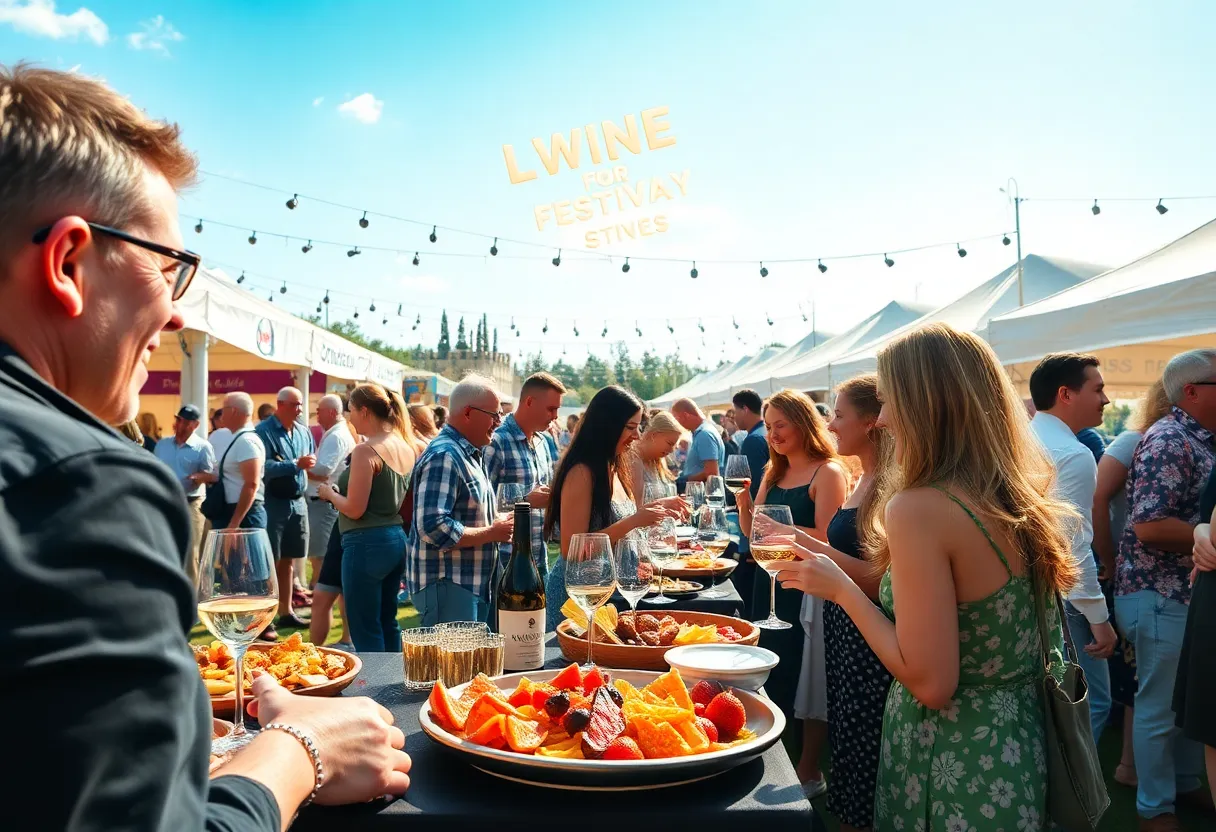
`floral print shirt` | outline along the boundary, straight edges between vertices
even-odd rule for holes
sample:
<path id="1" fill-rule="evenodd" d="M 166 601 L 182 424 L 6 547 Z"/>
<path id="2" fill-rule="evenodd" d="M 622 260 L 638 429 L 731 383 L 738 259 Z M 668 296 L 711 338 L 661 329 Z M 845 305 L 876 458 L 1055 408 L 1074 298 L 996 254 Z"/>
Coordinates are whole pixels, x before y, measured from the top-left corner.
<path id="1" fill-rule="evenodd" d="M 1172 600 L 1189 605 L 1191 592 L 1189 576 L 1193 565 L 1190 555 L 1156 549 L 1141 542 L 1134 532 L 1134 525 L 1170 518 L 1177 518 L 1194 525 L 1200 522 L 1199 511 L 1202 492 L 1216 461 L 1212 432 L 1205 429 L 1191 416 L 1175 406 L 1171 412 L 1154 424 L 1144 435 L 1136 449 L 1126 480 L 1128 519 L 1120 542 L 1117 560 L 1116 595 L 1125 595 L 1148 589 Z"/>

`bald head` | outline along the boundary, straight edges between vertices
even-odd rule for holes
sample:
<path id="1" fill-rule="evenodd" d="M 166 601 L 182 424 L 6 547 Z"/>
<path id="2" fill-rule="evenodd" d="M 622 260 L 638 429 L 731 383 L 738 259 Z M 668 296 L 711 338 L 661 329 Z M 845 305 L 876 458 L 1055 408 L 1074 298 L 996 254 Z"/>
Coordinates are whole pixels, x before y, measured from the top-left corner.
<path id="1" fill-rule="evenodd" d="M 695 402 L 687 398 L 682 398 L 675 401 L 671 407 L 671 414 L 685 430 L 692 431 L 701 425 L 705 419 L 704 415 Z"/>
<path id="2" fill-rule="evenodd" d="M 317 421 L 323 430 L 328 430 L 342 420 L 343 404 L 342 400 L 339 396 L 332 394 L 327 394 L 319 400 L 317 411 Z"/>
<path id="3" fill-rule="evenodd" d="M 243 428 L 251 421 L 254 410 L 254 404 L 252 399 L 248 394 L 241 392 L 235 392 L 226 395 L 222 409 L 221 426 L 234 432 Z"/>

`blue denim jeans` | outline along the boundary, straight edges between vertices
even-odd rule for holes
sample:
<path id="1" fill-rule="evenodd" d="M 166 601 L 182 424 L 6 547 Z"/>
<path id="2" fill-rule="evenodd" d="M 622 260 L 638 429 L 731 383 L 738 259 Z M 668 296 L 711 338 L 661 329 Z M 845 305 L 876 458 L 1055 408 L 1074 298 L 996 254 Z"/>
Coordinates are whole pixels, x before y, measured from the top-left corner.
<path id="1" fill-rule="evenodd" d="M 345 600 L 348 628 L 357 652 L 399 652 L 401 648 L 400 629 L 397 619 L 397 595 L 405 566 L 405 532 L 400 525 L 364 529 L 353 529 L 342 534 L 342 590 Z"/>
<path id="2" fill-rule="evenodd" d="M 411 599 L 421 618 L 420 626 L 432 627 L 440 623 L 463 621 L 485 621 L 488 613 L 488 603 L 472 590 L 459 585 L 448 579 L 440 579 L 411 594 Z"/>
<path id="3" fill-rule="evenodd" d="M 1174 812 L 1176 794 L 1200 789 L 1203 766 L 1203 746 L 1184 738 L 1175 724 L 1172 698 L 1188 611 L 1186 605 L 1166 598 L 1149 589 L 1115 598 L 1116 617 L 1120 628 L 1134 647 L 1140 687 L 1135 697 L 1133 740 L 1138 780 L 1137 809 L 1139 815 L 1146 818 Z"/>
<path id="4" fill-rule="evenodd" d="M 1077 654 L 1077 662 L 1084 672 L 1088 688 L 1092 732 L 1096 746 L 1107 723 L 1111 707 L 1111 687 L 1108 660 L 1094 658 L 1084 651 L 1085 646 L 1094 641 L 1088 620 L 1070 603 L 1065 603 L 1069 629 Z"/>

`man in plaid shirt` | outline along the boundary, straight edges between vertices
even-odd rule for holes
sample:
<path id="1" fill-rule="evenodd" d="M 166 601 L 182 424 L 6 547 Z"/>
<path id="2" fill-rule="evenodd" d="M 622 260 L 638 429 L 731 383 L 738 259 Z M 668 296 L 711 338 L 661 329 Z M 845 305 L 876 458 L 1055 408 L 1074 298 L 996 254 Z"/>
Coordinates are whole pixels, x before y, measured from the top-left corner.
<path id="1" fill-rule="evenodd" d="M 406 546 L 406 583 L 424 626 L 453 621 L 486 619 L 489 590 L 497 544 L 511 540 L 513 519 L 510 513 L 494 520 L 495 495 L 484 468 L 482 449 L 490 443 L 492 432 L 501 422 L 499 397 L 489 380 L 471 374 L 455 386 L 450 397 L 448 421 L 416 463 L 412 478 L 413 515 Z"/>
<path id="2" fill-rule="evenodd" d="M 495 495 L 502 484 L 516 484 L 522 487 L 520 497 L 531 504 L 532 554 L 542 578 L 546 577 L 548 566 L 547 550 L 543 535 L 543 509 L 548 508 L 549 492 L 548 485 L 554 473 L 554 458 L 544 434 L 546 427 L 556 419 L 565 390 L 560 381 L 548 373 L 540 372 L 529 377 L 522 386 L 515 410 L 506 416 L 501 425 L 495 432 L 485 453 L 485 468 Z M 504 564 L 512 551 L 510 543 L 499 548 Z"/>

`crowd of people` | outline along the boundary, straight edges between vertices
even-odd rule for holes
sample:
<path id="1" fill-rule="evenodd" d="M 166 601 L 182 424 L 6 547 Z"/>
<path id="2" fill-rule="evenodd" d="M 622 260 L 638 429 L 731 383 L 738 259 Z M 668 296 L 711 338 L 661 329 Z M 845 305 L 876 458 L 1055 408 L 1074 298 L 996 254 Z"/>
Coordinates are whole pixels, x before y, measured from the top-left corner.
<path id="1" fill-rule="evenodd" d="M 778 572 L 777 615 L 801 626 L 763 632 L 762 642 L 781 656 L 767 692 L 800 725 L 798 774 L 808 795 L 823 793 L 845 829 L 1041 829 L 1047 822 L 1047 734 L 1040 690 L 1046 650 L 1053 675 L 1073 656 L 1090 680 L 1091 744 L 1121 704 L 1130 743 L 1117 776 L 1136 787 L 1141 829 L 1177 830 L 1176 804 L 1210 798 L 1199 778 L 1216 776 L 1216 672 L 1216 545 L 1211 518 L 1216 500 L 1216 349 L 1178 354 L 1142 405 L 1138 426 L 1109 445 L 1095 433 L 1106 403 L 1099 361 L 1087 355 L 1048 355 L 1029 380 L 1033 407 L 1025 406 L 991 349 L 978 336 L 931 324 L 901 337 L 879 352 L 877 373 L 843 383 L 828 413 L 804 393 L 739 391 L 721 425 L 688 399 L 656 412 L 620 386 L 600 389 L 575 423 L 556 423 L 564 386 L 543 372 L 527 378 L 511 407 L 488 380 L 470 375 L 456 384 L 444 409 L 406 404 L 398 393 L 371 382 L 319 400 L 313 432 L 304 393 L 289 386 L 262 408 L 237 391 L 210 417 L 210 438 L 196 435 L 204 412 L 186 404 L 162 439 L 154 419 L 133 425 L 151 353 L 184 323 L 178 307 L 200 260 L 182 247 L 175 195 L 198 171 L 176 128 L 151 119 L 102 83 L 80 75 L 15 66 L 0 73 L 0 444 L 0 573 L 16 608 L 1 624 L 6 705 L 23 759 L 0 783 L 0 796 L 40 795 L 45 828 L 285 830 L 303 803 L 358 803 L 408 790 L 411 762 L 390 711 L 361 696 L 321 699 L 289 695 L 266 674 L 254 674 L 252 708 L 264 730 L 210 774 L 211 707 L 186 638 L 196 618 L 195 583 L 203 528 L 265 528 L 275 559 L 280 594 L 275 625 L 308 626 L 314 642 L 325 640 L 335 604 L 342 604 L 343 642 L 360 651 L 400 650 L 397 614 L 404 590 L 425 624 L 486 618 L 493 572 L 511 546 L 512 518 L 497 505 L 500 486 L 512 485 L 534 509 L 533 552 L 545 577 L 551 628 L 566 597 L 562 554 L 572 534 L 601 531 L 614 540 L 690 511 L 679 491 L 724 473 L 728 447 L 748 458 L 752 481 L 737 497 L 741 565 L 734 575 L 752 617 L 769 607 L 771 579 L 748 563 L 747 536 L 766 530 L 761 504 L 788 506 L 799 556 Z M 1049 602 L 1041 631 L 1035 604 L 1057 592 L 1068 600 L 1063 621 Z M 832 755 L 832 784 L 818 770 L 825 743 Z"/>

